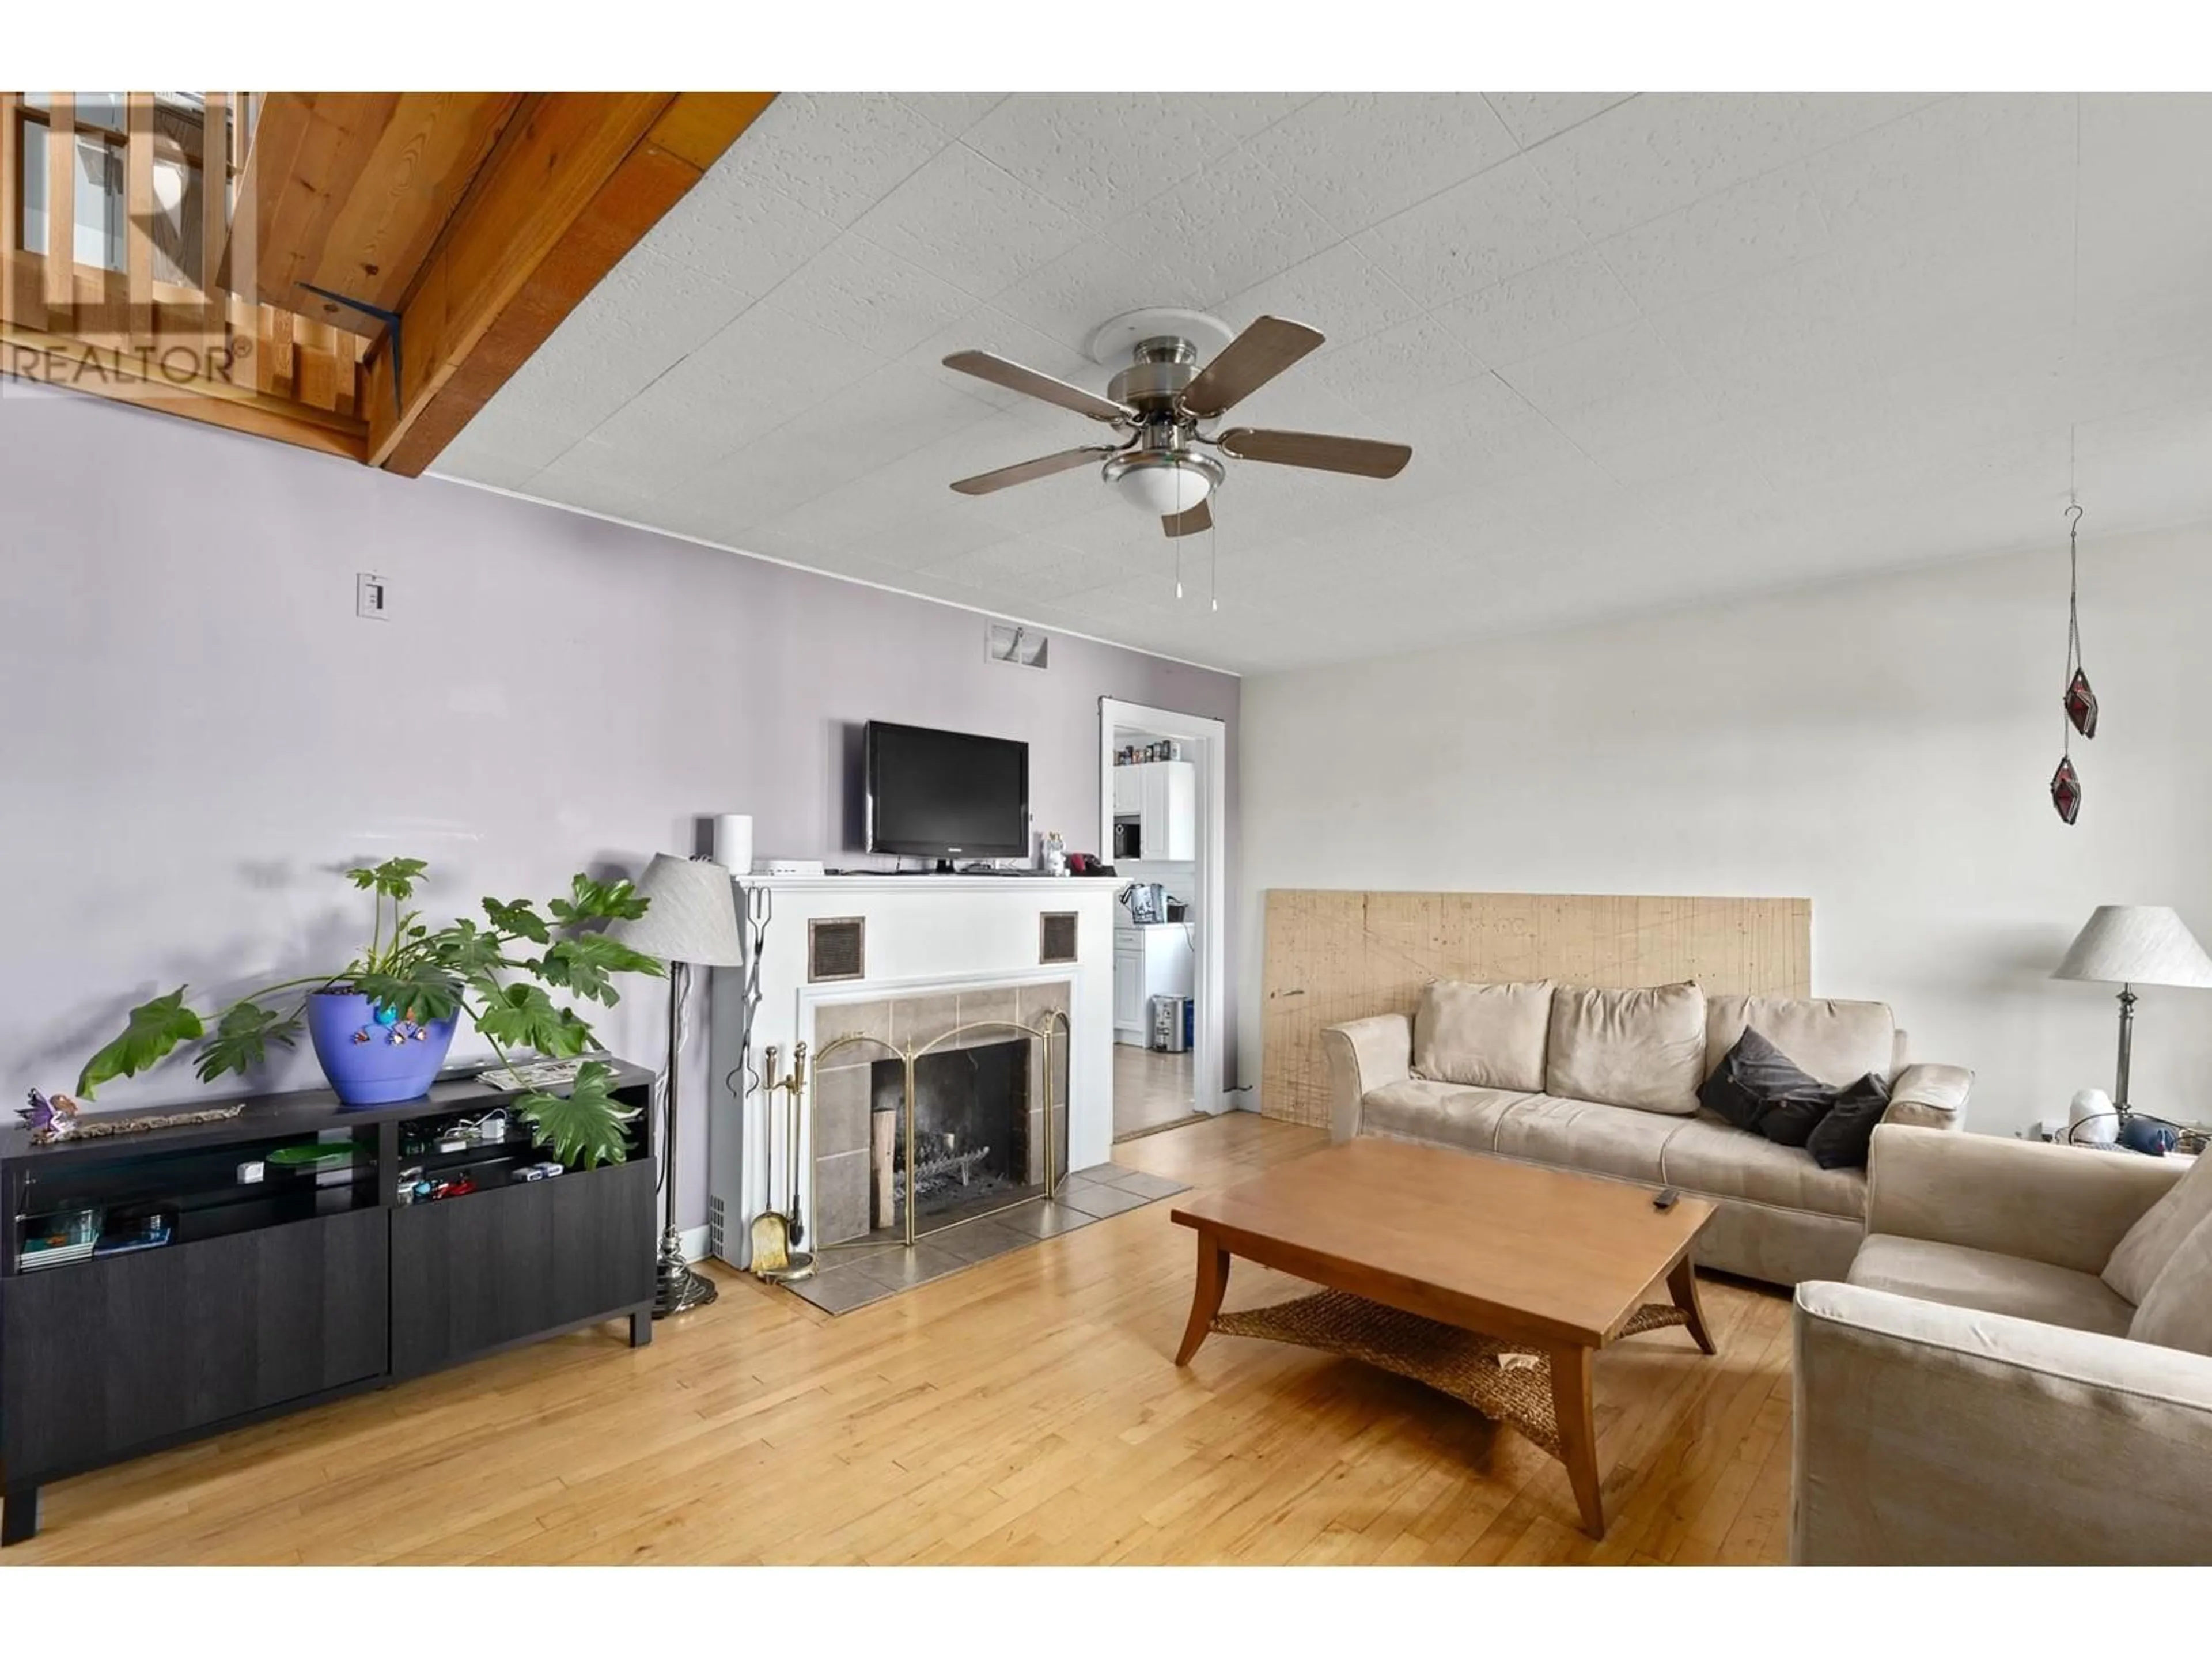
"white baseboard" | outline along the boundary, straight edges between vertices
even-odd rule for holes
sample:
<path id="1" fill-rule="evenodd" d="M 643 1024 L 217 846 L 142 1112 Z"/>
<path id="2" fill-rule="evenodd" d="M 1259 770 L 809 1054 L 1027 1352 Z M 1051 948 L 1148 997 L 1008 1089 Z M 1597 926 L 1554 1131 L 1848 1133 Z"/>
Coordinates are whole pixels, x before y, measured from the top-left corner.
<path id="1" fill-rule="evenodd" d="M 695 1228 L 681 1231 L 679 1237 L 684 1256 L 688 1261 L 697 1261 L 709 1255 L 709 1228 L 702 1224 Z"/>

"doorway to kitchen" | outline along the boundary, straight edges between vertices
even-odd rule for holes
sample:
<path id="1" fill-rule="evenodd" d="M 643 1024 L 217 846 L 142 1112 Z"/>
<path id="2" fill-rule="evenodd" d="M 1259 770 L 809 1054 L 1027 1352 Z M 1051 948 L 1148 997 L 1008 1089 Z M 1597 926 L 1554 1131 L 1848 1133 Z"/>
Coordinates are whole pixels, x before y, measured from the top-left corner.
<path id="1" fill-rule="evenodd" d="M 1101 699 L 1101 837 L 1117 876 L 1114 975 L 1114 1133 L 1118 1141 L 1222 1110 L 1224 845 L 1225 729 L 1219 720 L 1109 699 Z"/>

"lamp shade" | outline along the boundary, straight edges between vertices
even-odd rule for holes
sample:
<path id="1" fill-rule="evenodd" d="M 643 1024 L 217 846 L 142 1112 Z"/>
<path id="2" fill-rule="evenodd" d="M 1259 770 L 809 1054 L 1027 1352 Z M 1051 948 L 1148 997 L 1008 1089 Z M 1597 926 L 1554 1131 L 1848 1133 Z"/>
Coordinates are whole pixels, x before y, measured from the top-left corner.
<path id="1" fill-rule="evenodd" d="M 739 966 L 744 956 L 731 873 L 718 863 L 656 853 L 636 884 L 639 892 L 651 902 L 642 918 L 611 921 L 605 933 L 617 942 L 667 961 L 718 966 Z"/>
<path id="2" fill-rule="evenodd" d="M 2212 988 L 2212 960 L 2172 908 L 2165 907 L 2105 905 L 2097 908 L 2051 977 L 2104 982 Z"/>

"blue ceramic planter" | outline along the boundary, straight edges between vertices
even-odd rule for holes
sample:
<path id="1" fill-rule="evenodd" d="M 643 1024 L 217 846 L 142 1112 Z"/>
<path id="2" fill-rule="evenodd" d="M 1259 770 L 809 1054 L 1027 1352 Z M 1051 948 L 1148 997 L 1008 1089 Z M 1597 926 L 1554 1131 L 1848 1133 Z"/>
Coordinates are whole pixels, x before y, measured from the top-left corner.
<path id="1" fill-rule="evenodd" d="M 456 1022 L 451 1018 L 419 1025 L 374 1006 L 367 997 L 353 993 L 319 993 L 308 999 L 307 1022 L 314 1050 L 329 1082 L 343 1105 L 364 1106 L 411 1100 L 424 1094 L 443 1064 L 454 1036 Z"/>

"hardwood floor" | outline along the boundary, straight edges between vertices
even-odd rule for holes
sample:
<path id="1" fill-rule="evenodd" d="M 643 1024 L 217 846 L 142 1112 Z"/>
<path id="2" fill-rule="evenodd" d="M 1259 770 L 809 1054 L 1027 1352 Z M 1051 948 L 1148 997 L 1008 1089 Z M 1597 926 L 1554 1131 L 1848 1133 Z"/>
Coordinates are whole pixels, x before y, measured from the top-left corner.
<path id="1" fill-rule="evenodd" d="M 1194 1055 L 1189 1051 L 1173 1054 L 1116 1042 L 1114 1046 L 1114 1133 L 1115 1139 L 1142 1133 L 1194 1115 Z"/>
<path id="2" fill-rule="evenodd" d="M 47 1488 L 42 1535 L 0 1556 L 0 1563 L 818 1562 L 1765 1562 L 1784 1556 L 1789 1475 L 1789 1299 L 1779 1291 L 1708 1279 L 1705 1303 L 1721 1354 L 1704 1359 L 1679 1330 L 1629 1340 L 1598 1358 L 1595 1407 L 1610 1534 L 1602 1546 L 1584 1538 L 1562 1466 L 1451 1401 L 1355 1364 L 1268 1343 L 1215 1336 L 1185 1371 L 1170 1364 L 1192 1289 L 1193 1238 L 1159 1205 L 1128 1212 L 837 1319 L 727 1271 L 718 1304 L 659 1327 L 652 1346 L 630 1352 L 611 1326 Z M 1117 1147 L 1119 1160 L 1200 1187 L 1323 1145 L 1322 1132 L 1235 1113 Z M 1238 1263 L 1228 1290 L 1231 1308 L 1277 1299 L 1295 1282 Z"/>

